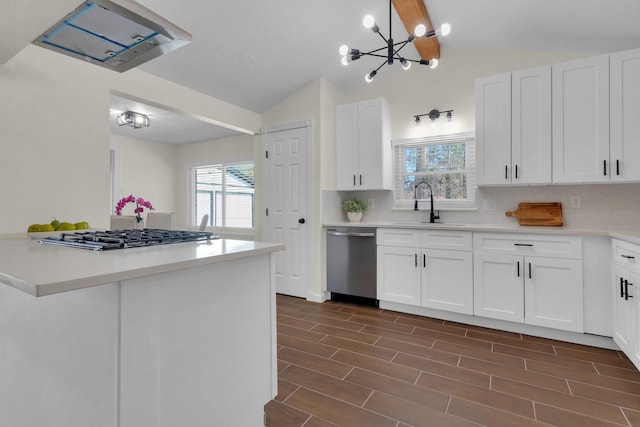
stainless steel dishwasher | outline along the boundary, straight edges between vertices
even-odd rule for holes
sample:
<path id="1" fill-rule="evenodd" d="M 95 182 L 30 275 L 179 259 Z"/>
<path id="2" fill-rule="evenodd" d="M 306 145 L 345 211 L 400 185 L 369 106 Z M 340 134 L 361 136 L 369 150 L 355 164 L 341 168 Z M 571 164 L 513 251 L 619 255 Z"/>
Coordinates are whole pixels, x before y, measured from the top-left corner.
<path id="1" fill-rule="evenodd" d="M 332 227 L 327 229 L 327 254 L 326 258 L 327 272 L 327 290 L 332 293 L 330 299 L 369 305 L 378 307 L 379 303 L 377 299 L 376 244 L 376 229 L 359 227 Z"/>

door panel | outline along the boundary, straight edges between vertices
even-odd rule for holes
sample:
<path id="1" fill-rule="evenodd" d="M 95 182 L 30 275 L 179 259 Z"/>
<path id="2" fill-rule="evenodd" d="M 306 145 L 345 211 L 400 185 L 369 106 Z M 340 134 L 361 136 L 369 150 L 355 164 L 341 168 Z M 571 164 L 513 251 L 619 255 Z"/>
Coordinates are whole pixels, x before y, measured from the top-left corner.
<path id="1" fill-rule="evenodd" d="M 269 154 L 265 163 L 267 180 L 266 187 L 267 198 L 265 205 L 267 214 L 265 224 L 265 234 L 268 241 L 285 244 L 287 250 L 276 253 L 276 288 L 279 293 L 306 298 L 309 285 L 307 274 L 307 262 L 310 245 L 310 236 L 308 232 L 308 220 L 301 224 L 299 220 L 306 217 L 308 200 L 307 196 L 308 168 L 307 161 L 308 137 L 308 129 L 304 127 L 271 133 L 266 136 L 266 147 Z"/>

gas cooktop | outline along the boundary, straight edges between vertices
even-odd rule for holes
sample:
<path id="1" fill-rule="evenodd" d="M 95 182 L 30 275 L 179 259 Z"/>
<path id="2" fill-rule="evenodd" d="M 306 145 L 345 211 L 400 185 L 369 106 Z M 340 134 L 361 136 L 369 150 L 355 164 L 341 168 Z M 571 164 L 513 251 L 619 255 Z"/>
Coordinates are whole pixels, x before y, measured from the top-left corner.
<path id="1" fill-rule="evenodd" d="M 155 229 L 137 229 L 133 230 L 118 230 L 74 232 L 62 232 L 59 237 L 45 237 L 38 241 L 43 244 L 50 244 L 98 251 L 120 249 L 198 241 L 209 241 L 213 239 L 219 239 L 220 237 L 209 232 L 199 231 L 190 231 Z"/>

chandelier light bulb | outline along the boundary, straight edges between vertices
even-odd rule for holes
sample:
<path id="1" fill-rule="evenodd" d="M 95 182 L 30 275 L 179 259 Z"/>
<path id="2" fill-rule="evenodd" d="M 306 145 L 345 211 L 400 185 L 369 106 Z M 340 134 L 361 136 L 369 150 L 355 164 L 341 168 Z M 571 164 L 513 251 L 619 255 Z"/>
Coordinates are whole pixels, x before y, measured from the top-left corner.
<path id="1" fill-rule="evenodd" d="M 439 63 L 437 59 L 436 60 L 435 58 L 430 61 L 429 62 L 429 68 L 433 69 L 437 68 L 438 64 Z"/>
<path id="2" fill-rule="evenodd" d="M 415 27 L 414 32 L 414 36 L 417 37 L 421 37 L 425 35 L 426 33 L 426 26 L 423 24 L 419 24 Z"/>
<path id="3" fill-rule="evenodd" d="M 342 65 L 347 66 L 349 65 L 349 62 L 347 56 L 343 56 L 341 60 Z"/>
<path id="4" fill-rule="evenodd" d="M 362 21 L 365 28 L 370 29 L 375 25 L 375 20 L 373 16 L 371 15 L 366 15 L 363 19 L 363 21 Z"/>
<path id="5" fill-rule="evenodd" d="M 344 44 L 339 47 L 339 54 L 344 57 L 345 56 L 349 53 L 349 47 L 345 44 Z"/>
<path id="6" fill-rule="evenodd" d="M 411 67 L 411 63 L 405 59 L 403 58 L 400 60 L 403 70 L 409 70 Z"/>
<path id="7" fill-rule="evenodd" d="M 450 24 L 446 23 L 442 25 L 437 33 L 437 34 L 442 36 L 446 36 L 451 33 L 451 28 Z"/>
<path id="8" fill-rule="evenodd" d="M 372 82 L 374 78 L 377 73 L 374 69 L 373 71 L 365 76 L 365 80 L 367 83 L 371 83 Z"/>

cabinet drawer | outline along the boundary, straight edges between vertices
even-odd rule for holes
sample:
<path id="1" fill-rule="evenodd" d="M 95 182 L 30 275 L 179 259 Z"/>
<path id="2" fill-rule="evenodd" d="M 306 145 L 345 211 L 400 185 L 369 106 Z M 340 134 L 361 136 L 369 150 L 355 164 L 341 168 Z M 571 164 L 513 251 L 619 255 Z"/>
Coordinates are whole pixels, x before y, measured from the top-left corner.
<path id="1" fill-rule="evenodd" d="M 420 230 L 385 228 L 379 228 L 377 231 L 377 245 L 382 246 L 420 247 L 421 239 L 421 234 Z"/>
<path id="2" fill-rule="evenodd" d="M 582 240 L 580 236 L 553 235 L 517 234 L 491 233 L 474 233 L 473 244 L 475 252 L 496 253 L 522 255 L 529 255 L 545 257 L 554 257 L 578 259 L 582 259 Z"/>
<path id="3" fill-rule="evenodd" d="M 421 232 L 421 248 L 451 250 L 472 251 L 472 232 L 468 231 L 433 230 L 429 230 Z"/>
<path id="4" fill-rule="evenodd" d="M 612 257 L 614 262 L 619 265 L 628 268 L 635 272 L 640 273 L 640 246 L 635 244 L 615 239 L 612 239 Z"/>

